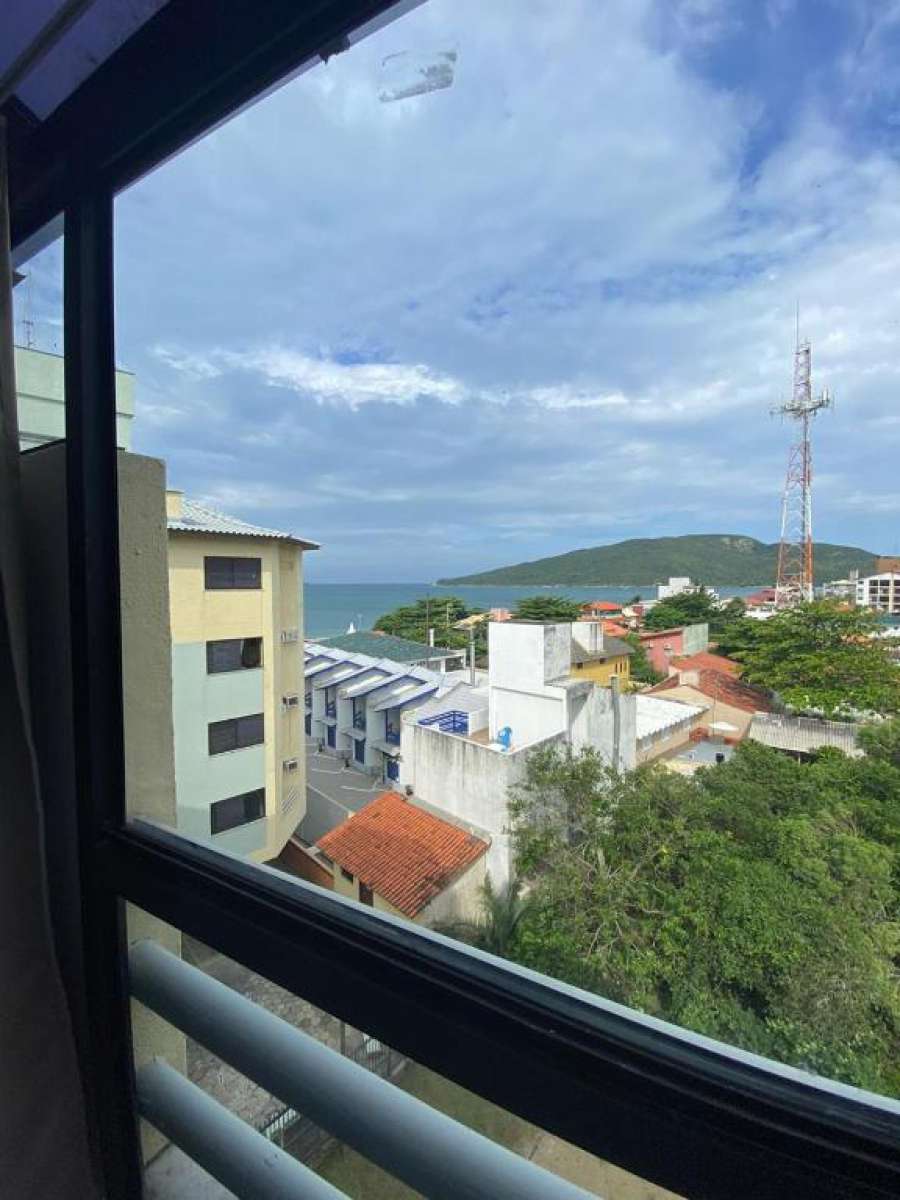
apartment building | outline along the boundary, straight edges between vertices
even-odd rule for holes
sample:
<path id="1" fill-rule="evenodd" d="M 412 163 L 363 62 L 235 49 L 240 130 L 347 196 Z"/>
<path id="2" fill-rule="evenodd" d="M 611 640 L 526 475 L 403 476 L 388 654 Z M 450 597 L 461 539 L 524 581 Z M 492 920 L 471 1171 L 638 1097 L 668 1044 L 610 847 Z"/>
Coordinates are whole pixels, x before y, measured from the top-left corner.
<path id="1" fill-rule="evenodd" d="M 893 615 L 900 615 L 900 572 L 886 571 L 859 578 L 856 582 L 856 601 L 857 605 Z"/>
<path id="2" fill-rule="evenodd" d="M 400 752 L 400 720 L 402 714 L 447 688 L 457 675 L 408 664 L 389 657 L 373 657 L 367 654 L 336 649 L 329 643 L 307 642 L 304 668 L 305 690 L 305 733 L 338 756 L 345 758 L 360 770 L 389 782 L 398 780 L 398 760 Z M 375 639 L 375 645 L 381 645 L 382 639 Z"/>
<path id="3" fill-rule="evenodd" d="M 65 405 L 64 356 L 25 346 L 16 345 L 14 353 L 17 399 L 17 411 L 20 449 L 24 450 L 65 438 Z M 134 374 L 117 368 L 115 376 L 116 418 L 116 441 L 120 449 L 131 450 L 131 431 L 134 415 Z"/>
<path id="4" fill-rule="evenodd" d="M 252 859 L 266 861 L 279 853 L 305 813 L 305 743 L 302 727 L 302 553 L 318 545 L 282 532 L 257 527 L 202 506 L 177 491 L 167 491 L 167 512 L 177 819 L 180 830 Z"/>

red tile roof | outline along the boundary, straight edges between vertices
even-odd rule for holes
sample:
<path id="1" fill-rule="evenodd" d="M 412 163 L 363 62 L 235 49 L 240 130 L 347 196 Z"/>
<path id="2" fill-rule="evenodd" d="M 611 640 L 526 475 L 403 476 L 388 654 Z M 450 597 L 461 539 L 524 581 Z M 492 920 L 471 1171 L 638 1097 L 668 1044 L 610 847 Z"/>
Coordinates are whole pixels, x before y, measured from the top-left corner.
<path id="1" fill-rule="evenodd" d="M 462 871 L 476 861 L 488 848 L 487 842 L 419 808 L 394 792 L 385 792 L 319 840 L 317 846 L 327 856 L 409 917 L 414 917 Z"/>
<path id="2" fill-rule="evenodd" d="M 608 612 L 620 612 L 623 605 L 612 602 L 603 600 L 595 600 L 585 603 L 582 607 L 582 612 L 586 610 Z"/>
<path id="3" fill-rule="evenodd" d="M 671 666 L 679 670 L 688 671 L 706 669 L 723 671 L 735 677 L 739 675 L 742 669 L 741 665 L 726 657 L 705 651 L 686 656 L 676 656 L 671 659 Z"/>
<path id="4" fill-rule="evenodd" d="M 630 632 L 627 627 L 613 620 L 605 619 L 602 622 L 603 633 L 613 636 L 620 637 L 624 637 Z"/>
<path id="5" fill-rule="evenodd" d="M 703 694 L 724 704 L 729 705 L 747 712 L 770 712 L 774 710 L 765 692 L 722 671 L 703 669 L 698 672 L 698 683 L 680 683 L 677 675 L 673 675 L 664 681 L 647 690 L 654 693 L 681 686 L 693 688 Z"/>

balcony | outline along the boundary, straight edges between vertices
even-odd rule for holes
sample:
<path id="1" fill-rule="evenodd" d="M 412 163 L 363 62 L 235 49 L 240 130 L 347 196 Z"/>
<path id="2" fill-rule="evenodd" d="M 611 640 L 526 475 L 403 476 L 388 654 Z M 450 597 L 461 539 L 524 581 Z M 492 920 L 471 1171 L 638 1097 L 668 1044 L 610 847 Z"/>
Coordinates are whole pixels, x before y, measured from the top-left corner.
<path id="1" fill-rule="evenodd" d="M 436 726 L 441 732 L 467 736 L 469 731 L 469 713 L 461 711 L 450 710 L 420 720 L 419 724 L 427 726 Z"/>
<path id="2" fill-rule="evenodd" d="M 353 713 L 353 728 L 363 731 L 366 730 L 366 715 L 364 711 L 358 711 Z"/>
<path id="3" fill-rule="evenodd" d="M 326 701 L 325 708 L 325 716 L 328 718 L 336 718 L 336 707 L 337 709 L 336 701 Z"/>
<path id="4" fill-rule="evenodd" d="M 287 1105 L 291 1121 L 303 1116 L 419 1193 L 448 1200 L 463 1196 L 502 1200 L 590 1200 L 591 1194 L 464 1126 L 337 1051 L 330 1048 L 152 942 L 142 940 L 130 951 L 130 975 L 133 997 Z M 161 1060 L 156 1060 L 137 1071 L 137 1101 L 140 1114 L 224 1185 L 239 1195 L 312 1197 L 316 1200 L 345 1200 L 343 1194 L 275 1144 L 272 1137 L 251 1127 Z"/>

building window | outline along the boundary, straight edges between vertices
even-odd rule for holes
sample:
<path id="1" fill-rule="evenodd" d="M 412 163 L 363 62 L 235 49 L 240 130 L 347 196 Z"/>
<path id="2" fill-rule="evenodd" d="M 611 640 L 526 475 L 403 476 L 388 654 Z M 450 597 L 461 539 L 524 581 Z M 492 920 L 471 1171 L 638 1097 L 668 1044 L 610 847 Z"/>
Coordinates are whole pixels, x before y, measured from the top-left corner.
<path id="1" fill-rule="evenodd" d="M 209 754 L 213 755 L 260 744 L 264 741 L 264 717 L 262 713 L 208 723 L 208 736 Z"/>
<path id="2" fill-rule="evenodd" d="M 349 882 L 353 882 L 354 878 L 353 874 L 345 869 L 346 868 L 340 867 L 341 874 L 344 879 Z"/>
<path id="3" fill-rule="evenodd" d="M 210 641 L 206 643 L 207 670 L 209 674 L 230 672 L 245 669 L 252 669 L 261 667 L 262 645 L 262 637 L 253 637 Z"/>
<path id="4" fill-rule="evenodd" d="M 374 902 L 372 889 L 360 881 L 359 888 L 359 899 L 360 903 L 370 906 L 373 906 Z"/>
<path id="5" fill-rule="evenodd" d="M 257 557 L 234 557 L 204 556 L 205 586 L 207 590 L 261 589 L 261 559 Z"/>
<path id="6" fill-rule="evenodd" d="M 252 791 L 235 795 L 214 803 L 210 807 L 210 825 L 212 834 L 220 833 L 263 817 L 265 812 L 265 788 L 260 788 Z"/>

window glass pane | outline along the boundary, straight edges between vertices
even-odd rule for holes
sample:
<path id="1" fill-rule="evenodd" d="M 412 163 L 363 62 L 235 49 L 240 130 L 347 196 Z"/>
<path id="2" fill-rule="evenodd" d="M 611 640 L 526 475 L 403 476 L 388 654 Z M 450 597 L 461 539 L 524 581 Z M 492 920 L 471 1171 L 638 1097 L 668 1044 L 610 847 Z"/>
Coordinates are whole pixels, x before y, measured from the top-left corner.
<path id="1" fill-rule="evenodd" d="M 238 747 L 237 730 L 237 721 L 229 719 L 222 721 L 210 723 L 208 735 L 209 739 L 209 754 L 216 754 L 232 750 Z"/>
<path id="2" fill-rule="evenodd" d="M 744 5 L 739 25 L 710 4 L 569 5 L 434 0 L 310 71 L 138 183 L 118 201 L 118 350 L 136 375 L 135 459 L 165 461 L 169 529 L 156 548 L 169 576 L 169 623 L 157 670 L 133 671 L 131 710 L 171 662 L 176 827 L 205 837 L 213 804 L 268 785 L 265 836 L 239 843 L 245 858 L 277 864 L 299 850 L 314 882 L 379 909 L 469 939 L 506 957 L 690 1029 L 855 1085 L 900 1095 L 900 1001 L 896 971 L 900 568 L 895 551 L 898 338 L 889 277 L 896 257 L 900 168 L 889 150 L 891 91 L 859 85 L 876 65 L 858 47 L 880 44 L 837 15 L 813 48 L 797 4 Z M 790 532 L 791 517 L 808 513 L 801 422 L 768 420 L 793 395 L 812 402 L 816 543 Z M 437 892 L 418 908 L 353 843 L 364 828 L 376 829 L 387 860 Z M 806 566 L 812 550 L 814 599 L 778 592 L 779 561 Z M 791 61 L 795 91 L 773 90 L 771 62 Z M 783 484 L 794 499 L 780 553 Z M 833 410 L 821 394 L 834 383 L 843 399 Z M 292 692 L 305 695 L 304 714 L 283 703 Z"/>
<path id="3" fill-rule="evenodd" d="M 237 722 L 237 737 L 239 746 L 250 746 L 264 742 L 264 715 L 261 713 L 239 718 Z"/>
<path id="4" fill-rule="evenodd" d="M 241 665 L 241 648 L 242 644 L 240 639 L 207 642 L 207 669 L 209 673 L 225 672 L 239 669 Z"/>
<path id="5" fill-rule="evenodd" d="M 211 832 L 215 834 L 255 820 L 263 815 L 265 806 L 265 789 L 256 789 L 254 791 L 226 798 L 211 805 Z"/>
<path id="6" fill-rule="evenodd" d="M 259 588 L 261 584 L 261 560 L 257 558 L 233 558 L 234 588 Z"/>

